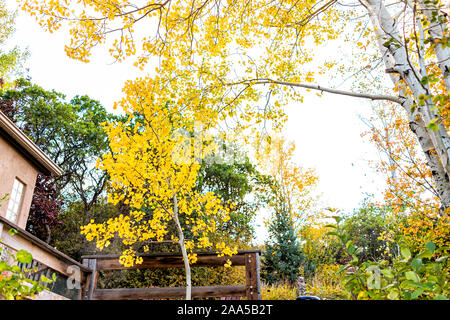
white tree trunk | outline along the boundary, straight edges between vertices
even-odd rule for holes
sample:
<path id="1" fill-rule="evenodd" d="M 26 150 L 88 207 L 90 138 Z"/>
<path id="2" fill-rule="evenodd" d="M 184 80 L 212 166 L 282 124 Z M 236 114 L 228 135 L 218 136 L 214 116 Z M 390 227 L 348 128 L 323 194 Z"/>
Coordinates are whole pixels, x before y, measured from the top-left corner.
<path id="1" fill-rule="evenodd" d="M 186 300 L 191 300 L 192 285 L 191 280 L 191 270 L 188 257 L 187 252 L 185 245 L 184 233 L 183 232 L 180 222 L 179 223 L 178 210 L 177 197 L 175 193 L 173 197 L 174 205 L 173 216 L 175 224 L 176 224 L 177 231 L 178 231 L 179 243 L 182 253 L 183 260 L 185 268 L 186 282 Z"/>
<path id="2" fill-rule="evenodd" d="M 387 70 L 388 70 L 393 83 L 397 84 L 401 77 L 412 92 L 414 100 L 419 102 L 419 95 L 429 95 L 428 89 L 420 83 L 420 74 L 409 61 L 408 54 L 406 50 L 400 33 L 397 27 L 397 21 L 391 17 L 382 0 L 360 0 L 368 12 L 376 33 L 378 46 Z M 441 198 L 441 202 L 444 209 L 450 207 L 450 184 L 449 180 L 450 166 L 450 139 L 444 124 L 438 124 L 438 131 L 431 130 L 427 128 L 427 124 L 433 120 L 437 115 L 433 109 L 433 105 L 430 99 L 426 100 L 424 106 L 419 106 L 412 110 L 413 100 L 404 96 L 402 105 L 408 114 L 411 128 L 418 138 L 420 144 L 424 152 L 433 175 L 438 193 Z M 437 157 L 433 152 L 436 151 Z"/>
<path id="3" fill-rule="evenodd" d="M 420 145 L 424 153 L 434 181 L 436 186 L 436 191 L 441 201 L 442 209 L 450 208 L 450 189 L 449 185 L 448 176 L 445 171 L 439 159 L 434 152 L 434 147 L 432 141 L 423 125 L 418 124 L 415 120 L 414 115 L 410 112 L 408 112 L 408 116 L 410 121 L 409 124 L 410 128 L 417 137 Z M 413 103 L 412 99 L 408 99 L 405 103 L 405 109 L 410 108 Z"/>

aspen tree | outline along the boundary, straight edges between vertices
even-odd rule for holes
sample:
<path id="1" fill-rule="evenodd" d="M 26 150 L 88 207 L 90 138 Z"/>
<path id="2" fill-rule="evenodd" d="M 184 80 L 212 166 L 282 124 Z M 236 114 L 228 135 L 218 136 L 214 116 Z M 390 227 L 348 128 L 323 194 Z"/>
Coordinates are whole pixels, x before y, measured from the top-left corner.
<path id="1" fill-rule="evenodd" d="M 268 1 L 264 0 L 244 1 L 204 1 L 188 0 L 130 1 L 119 0 L 101 1 L 84 0 L 72 1 L 19 0 L 21 7 L 36 16 L 41 26 L 53 33 L 63 25 L 68 26 L 70 31 L 66 52 L 72 58 L 87 62 L 94 47 L 104 44 L 117 62 L 131 57 L 136 66 L 144 70 L 155 57 L 159 63 L 150 82 L 159 84 L 151 94 L 164 96 L 163 100 L 174 94 L 173 88 L 178 88 L 176 103 L 189 109 L 204 112 L 207 122 L 235 118 L 247 125 L 259 124 L 263 121 L 272 121 L 275 127 L 280 127 L 286 117 L 283 107 L 289 102 L 303 100 L 296 88 L 301 88 L 374 100 L 392 101 L 407 110 L 411 128 L 418 140 L 430 166 L 443 210 L 450 207 L 450 139 L 448 134 L 450 53 L 448 23 L 448 10 L 442 1 L 408 0 L 395 1 L 381 0 L 361 0 L 356 2 L 367 14 L 372 24 L 369 40 L 376 38 L 379 55 L 396 88 L 388 94 L 346 91 L 315 83 L 317 69 L 307 67 L 314 57 L 314 47 L 319 47 L 326 40 L 336 38 L 343 30 L 335 24 L 348 18 L 340 8 L 351 4 L 334 0 L 326 1 Z M 324 65 L 319 71 L 326 72 L 328 66 Z"/>

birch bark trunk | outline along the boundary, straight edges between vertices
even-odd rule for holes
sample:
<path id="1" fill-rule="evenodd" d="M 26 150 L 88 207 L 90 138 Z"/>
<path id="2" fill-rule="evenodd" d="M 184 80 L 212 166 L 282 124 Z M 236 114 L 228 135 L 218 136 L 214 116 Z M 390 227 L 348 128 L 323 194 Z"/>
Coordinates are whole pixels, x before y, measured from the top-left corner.
<path id="1" fill-rule="evenodd" d="M 425 155 L 427 163 L 430 168 L 434 182 L 435 182 L 437 192 L 441 201 L 442 209 L 450 208 L 450 189 L 448 176 L 444 169 L 440 160 L 435 153 L 433 143 L 428 134 L 424 126 L 419 124 L 415 120 L 414 115 L 410 112 L 408 112 L 408 116 L 410 121 L 409 124 L 410 128 L 417 137 L 423 151 Z M 405 109 L 410 109 L 413 103 L 412 99 L 408 99 L 405 103 Z"/>
<path id="2" fill-rule="evenodd" d="M 183 260 L 185 268 L 186 282 L 186 300 L 191 300 L 192 285 L 191 280 L 191 270 L 185 244 L 184 234 L 181 225 L 179 221 L 178 212 L 178 208 L 177 197 L 175 193 L 173 197 L 174 206 L 173 215 L 176 226 L 178 233 L 179 239 L 179 243 L 182 253 Z"/>
<path id="3" fill-rule="evenodd" d="M 423 150 L 432 173 L 441 202 L 443 210 L 450 207 L 450 184 L 449 180 L 450 166 L 450 139 L 444 125 L 440 123 L 438 131 L 431 130 L 427 128 L 427 124 L 435 118 L 437 114 L 433 109 L 433 105 L 431 100 L 426 100 L 425 106 L 419 106 L 415 109 L 411 109 L 415 101 L 419 101 L 419 96 L 430 94 L 427 90 L 420 82 L 419 78 L 420 74 L 409 61 L 408 54 L 406 50 L 397 26 L 397 22 L 389 13 L 382 0 L 360 0 L 361 3 L 367 10 L 377 36 L 377 43 L 385 65 L 386 69 L 390 71 L 389 75 L 394 84 L 399 83 L 400 79 L 403 79 L 413 95 L 413 97 L 407 97 L 404 91 L 400 90 L 400 96 L 404 100 L 401 104 L 406 111 L 410 121 L 410 128 L 416 135 Z M 447 58 L 450 62 L 450 54 Z M 444 51 L 440 54 L 446 54 Z"/>

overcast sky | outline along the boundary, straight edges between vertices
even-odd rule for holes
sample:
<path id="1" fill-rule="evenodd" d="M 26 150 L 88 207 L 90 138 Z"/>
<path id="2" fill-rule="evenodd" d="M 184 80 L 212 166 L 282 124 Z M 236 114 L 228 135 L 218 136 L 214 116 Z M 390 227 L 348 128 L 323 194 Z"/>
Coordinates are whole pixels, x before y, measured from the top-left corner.
<path id="1" fill-rule="evenodd" d="M 383 178 L 376 175 L 368 165 L 368 160 L 378 159 L 375 147 L 360 136 L 361 132 L 367 129 L 359 117 L 361 115 L 367 117 L 371 111 L 370 104 L 367 100 L 327 94 L 320 98 L 313 93 L 305 94 L 304 103 L 292 105 L 288 108 L 288 121 L 285 132 L 287 138 L 296 141 L 296 159 L 302 166 L 315 168 L 320 180 L 319 191 L 323 194 L 322 199 L 324 206 L 333 206 L 345 211 L 350 211 L 358 206 L 367 193 L 379 195 L 383 185 Z M 137 77 L 136 69 L 126 64 L 110 64 L 110 58 L 103 54 L 94 55 L 90 64 L 83 63 L 67 58 L 64 52 L 64 33 L 49 34 L 42 31 L 34 20 L 20 10 L 16 22 L 16 31 L 10 43 L 28 49 L 31 55 L 26 64 L 33 82 L 47 89 L 54 89 L 71 97 L 77 94 L 86 94 L 102 103 L 108 110 L 112 111 L 113 102 L 120 99 L 123 82 Z M 7 0 L 8 7 L 14 9 L 16 5 L 14 0 Z M 329 83 L 322 85 L 333 86 Z M 318 124 L 320 120 L 320 131 Z"/>

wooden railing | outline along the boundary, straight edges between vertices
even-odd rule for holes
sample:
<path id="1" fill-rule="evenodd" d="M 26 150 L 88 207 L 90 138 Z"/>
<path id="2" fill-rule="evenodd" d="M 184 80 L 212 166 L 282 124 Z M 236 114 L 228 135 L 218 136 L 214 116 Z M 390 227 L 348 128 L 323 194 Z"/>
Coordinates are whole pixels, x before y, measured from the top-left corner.
<path id="1" fill-rule="evenodd" d="M 152 299 L 185 298 L 185 287 L 130 288 L 106 289 L 97 289 L 98 272 L 104 270 L 148 269 L 149 268 L 167 268 L 184 267 L 182 256 L 178 253 L 151 253 L 139 255 L 143 258 L 142 264 L 137 264 L 130 268 L 126 268 L 119 263 L 119 255 L 87 255 L 82 257 L 83 264 L 87 268 L 92 270 L 92 276 L 89 276 L 84 298 L 90 300 L 108 300 L 113 299 L 117 300 L 136 299 Z M 226 263 L 227 259 L 231 260 L 233 266 L 245 266 L 246 276 L 246 285 L 210 286 L 201 286 L 192 288 L 192 298 L 219 297 L 245 297 L 249 300 L 257 300 L 261 299 L 260 281 L 260 250 L 243 250 L 230 257 L 217 257 L 217 254 L 213 252 L 201 252 L 197 253 L 197 262 L 190 267 L 222 266 Z"/>
<path id="2" fill-rule="evenodd" d="M 131 288 L 105 289 L 97 289 L 98 272 L 104 270 L 113 270 L 184 267 L 182 256 L 177 253 L 158 253 L 142 254 L 143 262 L 130 268 L 126 268 L 119 263 L 119 255 L 87 255 L 82 257 L 83 263 L 77 261 L 64 254 L 6 219 L 0 216 L 0 245 L 5 246 L 9 251 L 14 252 L 23 249 L 31 253 L 33 258 L 32 264 L 21 266 L 26 269 L 37 267 L 37 271 L 30 275 L 34 280 L 38 280 L 40 274 L 45 274 L 48 278 L 53 273 L 57 274 L 60 290 L 51 290 L 53 294 L 46 290 L 39 294 L 41 299 L 61 299 L 65 298 L 72 299 L 105 300 L 115 299 L 119 300 L 134 299 L 154 299 L 185 298 L 185 287 Z M 246 281 L 245 285 L 208 286 L 192 287 L 192 298 L 219 297 L 245 297 L 249 300 L 261 300 L 260 283 L 260 250 L 243 250 L 230 257 L 219 257 L 213 252 L 197 252 L 197 262 L 191 267 L 216 267 L 223 266 L 229 258 L 234 266 L 245 266 Z M 10 234 L 11 228 L 17 231 Z"/>
<path id="3" fill-rule="evenodd" d="M 31 278 L 43 272 L 47 275 L 53 273 L 57 273 L 57 282 L 59 287 L 65 289 L 60 291 L 65 291 L 66 295 L 71 299 L 81 299 L 86 288 L 86 281 L 92 273 L 92 270 L 54 248 L 6 219 L 0 216 L 0 244 L 6 247 L 9 251 L 14 252 L 23 249 L 32 254 L 33 262 L 28 266 L 23 264 L 23 268 L 38 267 L 38 271 L 30 275 Z M 46 289 L 41 295 L 50 298 L 49 293 Z M 61 294 L 57 294 L 52 297 L 56 299 L 63 298 Z M 16 231 L 12 233 L 8 232 L 12 229 Z"/>

